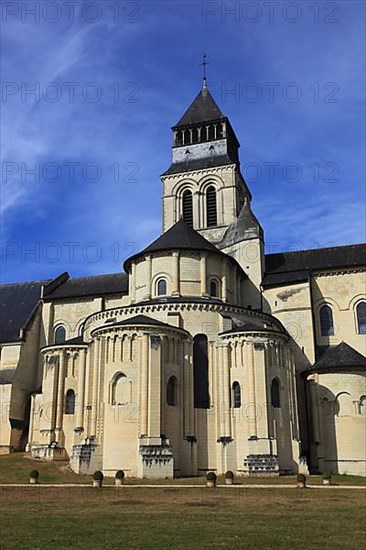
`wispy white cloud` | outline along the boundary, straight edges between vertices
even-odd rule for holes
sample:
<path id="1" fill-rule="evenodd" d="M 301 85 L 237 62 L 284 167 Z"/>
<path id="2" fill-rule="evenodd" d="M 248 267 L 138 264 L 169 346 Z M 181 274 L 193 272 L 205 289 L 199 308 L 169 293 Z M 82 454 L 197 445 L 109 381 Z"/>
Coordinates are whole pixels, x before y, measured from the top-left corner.
<path id="1" fill-rule="evenodd" d="M 286 82 L 297 80 L 303 91 L 302 100 L 294 104 L 285 101 L 280 94 L 272 104 L 264 97 L 256 103 L 215 96 L 230 118 L 242 144 L 241 163 L 275 161 L 282 166 L 289 161 L 296 161 L 305 167 L 314 162 L 323 163 L 333 161 L 339 164 L 339 182 L 335 184 L 314 183 L 307 172 L 298 185 L 291 185 L 280 176 L 272 183 L 263 180 L 251 184 L 256 211 L 264 225 L 268 241 L 322 242 L 355 242 L 363 239 L 363 200 L 364 196 L 361 142 L 364 138 L 361 121 L 364 111 L 361 105 L 364 61 L 361 3 L 347 2 L 348 10 L 341 10 L 339 25 L 313 24 L 310 18 L 311 12 L 304 8 L 304 16 L 298 24 L 288 24 L 278 17 L 272 25 L 263 17 L 257 24 L 237 23 L 230 16 L 225 23 L 219 13 L 204 23 L 201 2 L 139 2 L 138 23 L 114 23 L 109 16 L 94 24 L 84 24 L 78 12 L 74 23 L 36 24 L 11 21 L 3 27 L 3 80 L 26 84 L 58 82 L 64 93 L 56 104 L 42 100 L 37 104 L 28 96 L 24 103 L 17 93 L 2 104 L 2 161 L 24 163 L 28 167 L 50 163 L 79 162 L 81 167 L 90 162 L 96 162 L 102 169 L 102 178 L 96 183 L 88 182 L 77 168 L 75 181 L 71 182 L 64 171 L 59 182 L 21 180 L 19 172 L 2 185 L 2 240 L 30 245 L 76 241 L 83 245 L 96 241 L 105 252 L 97 263 L 87 262 L 81 253 L 73 263 L 64 253 L 57 263 L 29 259 L 24 264 L 20 255 L 14 255 L 6 264 L 7 280 L 51 275 L 68 268 L 74 275 L 119 270 L 123 259 L 136 246 L 141 249 L 161 232 L 161 186 L 158 175 L 170 164 L 171 126 L 178 119 L 198 91 L 200 80 L 200 53 L 205 48 L 209 54 L 209 79 L 230 86 L 235 83 L 279 81 L 281 89 Z M 313 103 L 310 87 L 314 81 L 339 83 L 339 102 L 335 104 Z M 102 98 L 96 103 L 85 101 L 80 92 L 87 82 L 95 82 L 102 88 Z M 79 82 L 73 103 L 68 102 L 65 82 Z M 137 182 L 129 182 L 127 162 L 135 165 Z M 121 101 L 115 104 L 112 85 L 120 83 Z M 117 162 L 120 168 L 120 182 L 115 184 L 111 168 Z M 116 242 L 121 250 L 116 263 L 111 248 Z M 351 224 L 344 223 L 351 209 L 354 213 Z M 127 102 L 131 91 L 139 101 Z"/>

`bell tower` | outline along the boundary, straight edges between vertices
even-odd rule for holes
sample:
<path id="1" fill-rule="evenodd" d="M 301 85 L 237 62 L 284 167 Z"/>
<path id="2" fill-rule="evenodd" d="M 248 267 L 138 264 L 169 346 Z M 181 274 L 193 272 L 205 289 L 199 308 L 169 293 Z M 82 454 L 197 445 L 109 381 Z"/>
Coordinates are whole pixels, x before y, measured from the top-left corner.
<path id="1" fill-rule="evenodd" d="M 217 244 L 221 241 L 228 227 L 238 216 L 245 200 L 251 200 L 251 195 L 240 172 L 239 150 L 240 144 L 228 119 L 221 111 L 208 89 L 205 68 L 207 62 L 204 55 L 203 65 L 204 73 L 201 90 L 181 118 L 172 128 L 173 134 L 172 163 L 166 172 L 161 176 L 163 184 L 163 232 L 167 231 L 171 226 L 182 218 L 190 225 L 212 243 Z"/>
<path id="2" fill-rule="evenodd" d="M 173 133 L 172 162 L 169 168 L 161 177 L 163 185 L 163 229 L 164 233 L 182 218 L 194 229 L 223 252 L 235 258 L 248 276 L 242 288 L 246 304 L 255 309 L 261 309 L 261 295 L 260 290 L 264 269 L 264 237 L 262 228 L 251 208 L 251 194 L 240 171 L 239 149 L 240 145 L 228 118 L 223 114 L 208 89 L 205 70 L 206 65 L 205 56 L 202 63 L 204 70 L 202 88 L 190 106 L 172 129 Z"/>

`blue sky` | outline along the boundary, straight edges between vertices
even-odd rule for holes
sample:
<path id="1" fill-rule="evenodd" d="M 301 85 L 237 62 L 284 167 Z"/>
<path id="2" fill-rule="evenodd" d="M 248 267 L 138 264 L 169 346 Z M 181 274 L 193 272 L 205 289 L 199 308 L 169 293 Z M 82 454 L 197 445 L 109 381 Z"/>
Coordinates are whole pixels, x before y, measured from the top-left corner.
<path id="1" fill-rule="evenodd" d="M 170 127 L 177 121 L 198 92 L 201 84 L 201 50 L 208 52 L 208 84 L 216 100 L 231 121 L 241 144 L 241 164 L 253 197 L 253 209 L 263 225 L 268 252 L 363 242 L 365 235 L 364 132 L 365 2 L 195 2 L 162 1 L 134 2 L 75 2 L 73 9 L 63 1 L 56 12 L 53 2 L 8 2 L 2 14 L 2 97 L 1 282 L 10 282 L 48 278 L 67 270 L 72 277 L 120 271 L 124 259 L 156 238 L 161 230 L 161 186 L 159 175 L 170 165 L 172 137 Z M 38 3 L 39 15 L 29 13 Z"/>

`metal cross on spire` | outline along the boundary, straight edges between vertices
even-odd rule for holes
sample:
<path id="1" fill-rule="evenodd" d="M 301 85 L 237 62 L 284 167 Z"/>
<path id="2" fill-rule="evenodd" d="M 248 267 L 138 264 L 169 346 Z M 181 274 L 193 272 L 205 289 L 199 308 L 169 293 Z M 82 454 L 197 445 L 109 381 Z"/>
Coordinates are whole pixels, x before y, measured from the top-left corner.
<path id="1" fill-rule="evenodd" d="M 207 61 L 206 60 L 207 56 L 205 52 L 203 51 L 202 57 L 202 61 L 199 65 L 203 67 L 203 80 L 205 85 L 207 79 L 206 78 L 206 65 L 210 63 Z"/>

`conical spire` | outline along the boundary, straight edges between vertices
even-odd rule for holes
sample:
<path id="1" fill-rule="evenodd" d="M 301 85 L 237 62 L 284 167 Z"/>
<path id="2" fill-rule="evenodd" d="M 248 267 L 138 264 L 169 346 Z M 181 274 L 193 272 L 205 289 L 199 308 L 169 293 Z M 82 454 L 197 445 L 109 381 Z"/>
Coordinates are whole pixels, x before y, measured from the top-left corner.
<path id="1" fill-rule="evenodd" d="M 204 122 L 209 122 L 211 121 L 226 118 L 223 114 L 207 88 L 207 82 L 204 78 L 202 89 L 178 122 L 174 127 L 175 128 L 183 126 L 187 126 Z"/>
<path id="2" fill-rule="evenodd" d="M 209 62 L 206 60 L 207 56 L 205 52 L 203 52 L 203 60 L 200 64 L 203 68 L 203 75 L 202 88 L 194 100 L 178 122 L 173 128 L 177 128 L 183 126 L 188 126 L 204 122 L 208 122 L 225 118 L 225 115 L 221 111 L 208 89 L 206 70 L 206 66 Z"/>
<path id="3" fill-rule="evenodd" d="M 245 196 L 243 205 L 239 214 L 238 218 L 231 223 L 226 232 L 223 239 L 222 244 L 223 247 L 232 245 L 241 241 L 253 238 L 263 238 L 263 231 L 259 222 L 252 211 L 248 197 Z"/>

